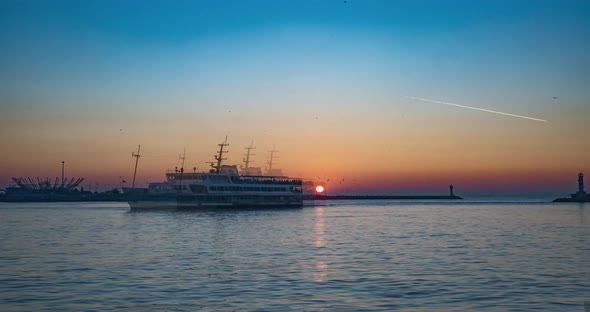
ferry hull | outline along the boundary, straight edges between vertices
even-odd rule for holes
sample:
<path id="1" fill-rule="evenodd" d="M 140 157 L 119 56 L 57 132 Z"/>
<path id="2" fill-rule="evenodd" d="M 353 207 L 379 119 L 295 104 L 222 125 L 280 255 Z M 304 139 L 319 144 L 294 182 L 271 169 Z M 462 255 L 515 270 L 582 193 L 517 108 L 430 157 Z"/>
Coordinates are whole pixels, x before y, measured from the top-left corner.
<path id="1" fill-rule="evenodd" d="M 139 200 L 137 201 L 129 201 L 128 203 L 132 211 L 153 210 L 176 210 L 178 206 L 175 201 L 143 201 Z"/>
<path id="2" fill-rule="evenodd" d="M 284 208 L 299 208 L 303 207 L 303 203 L 273 203 L 257 204 L 235 203 L 209 203 L 187 204 L 181 204 L 174 202 L 148 201 L 130 201 L 129 203 L 131 211 L 165 211 L 188 210 L 205 210 L 214 209 L 235 208 L 237 209 L 246 208 L 250 209 L 255 208 L 265 209 Z"/>
<path id="3" fill-rule="evenodd" d="M 295 208 L 303 206 L 303 200 L 299 197 L 288 200 L 261 200 L 257 201 L 239 200 L 232 200 L 232 196 L 223 197 L 219 200 L 215 200 L 220 196 L 215 197 L 193 196 L 179 195 L 174 197 L 168 196 L 164 197 L 152 196 L 146 196 L 143 198 L 136 198 L 128 202 L 132 211 L 158 210 L 178 210 L 201 209 L 205 210 L 209 209 L 232 208 L 264 208 L 266 209 L 291 207 Z"/>

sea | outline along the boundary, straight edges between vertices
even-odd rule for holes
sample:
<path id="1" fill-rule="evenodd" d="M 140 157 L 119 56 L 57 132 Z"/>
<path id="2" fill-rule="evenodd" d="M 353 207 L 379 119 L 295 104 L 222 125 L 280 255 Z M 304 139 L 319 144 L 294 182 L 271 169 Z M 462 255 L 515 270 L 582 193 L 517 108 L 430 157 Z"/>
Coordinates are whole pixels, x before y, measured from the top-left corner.
<path id="1" fill-rule="evenodd" d="M 579 311 L 590 311 L 590 204 L 555 203 L 539 200 L 494 200 L 435 201 L 355 200 L 327 201 L 292 209 L 249 209 L 245 210 L 132 212 L 125 202 L 53 203 L 0 203 L 0 311 Z"/>

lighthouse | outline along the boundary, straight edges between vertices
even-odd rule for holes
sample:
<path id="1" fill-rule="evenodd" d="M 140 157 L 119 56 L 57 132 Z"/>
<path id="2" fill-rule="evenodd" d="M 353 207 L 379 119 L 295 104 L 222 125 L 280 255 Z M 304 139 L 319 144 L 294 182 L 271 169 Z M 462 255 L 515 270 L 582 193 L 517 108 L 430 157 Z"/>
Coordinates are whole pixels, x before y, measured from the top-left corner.
<path id="1" fill-rule="evenodd" d="M 583 178 L 583 174 L 581 171 L 578 175 L 578 191 L 575 193 L 571 194 L 569 198 L 558 198 L 553 201 L 554 202 L 590 202 L 590 195 L 585 192 L 584 187 Z"/>
<path id="2" fill-rule="evenodd" d="M 571 195 L 572 198 L 578 200 L 582 200 L 587 201 L 590 197 L 590 196 L 588 196 L 584 189 L 583 177 L 583 173 L 581 171 L 578 175 L 578 192 L 575 193 Z"/>

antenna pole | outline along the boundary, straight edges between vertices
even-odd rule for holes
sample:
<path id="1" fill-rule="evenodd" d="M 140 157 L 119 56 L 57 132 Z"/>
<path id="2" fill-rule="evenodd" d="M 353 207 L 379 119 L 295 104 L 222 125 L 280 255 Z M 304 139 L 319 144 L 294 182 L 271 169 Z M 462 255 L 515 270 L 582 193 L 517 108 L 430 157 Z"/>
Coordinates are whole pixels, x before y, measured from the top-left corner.
<path id="1" fill-rule="evenodd" d="M 62 163 L 62 167 L 61 182 L 63 186 L 64 183 L 64 173 L 65 161 L 60 162 Z"/>
<path id="2" fill-rule="evenodd" d="M 137 153 L 133 152 L 132 153 L 132 157 L 136 158 L 135 164 L 134 175 L 133 174 L 132 188 L 134 188 L 136 178 L 136 174 L 137 170 L 138 162 L 140 155 L 140 145 L 138 145 L 138 148 Z"/>

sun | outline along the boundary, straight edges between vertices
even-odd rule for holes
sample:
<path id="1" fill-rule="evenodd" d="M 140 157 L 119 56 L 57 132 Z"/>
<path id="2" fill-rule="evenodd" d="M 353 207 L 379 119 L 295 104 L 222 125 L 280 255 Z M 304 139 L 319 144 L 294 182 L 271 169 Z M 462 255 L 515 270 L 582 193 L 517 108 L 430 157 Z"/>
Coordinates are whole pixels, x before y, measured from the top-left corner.
<path id="1" fill-rule="evenodd" d="M 315 189 L 317 193 L 322 193 L 324 191 L 324 187 L 320 185 L 317 185 Z"/>

